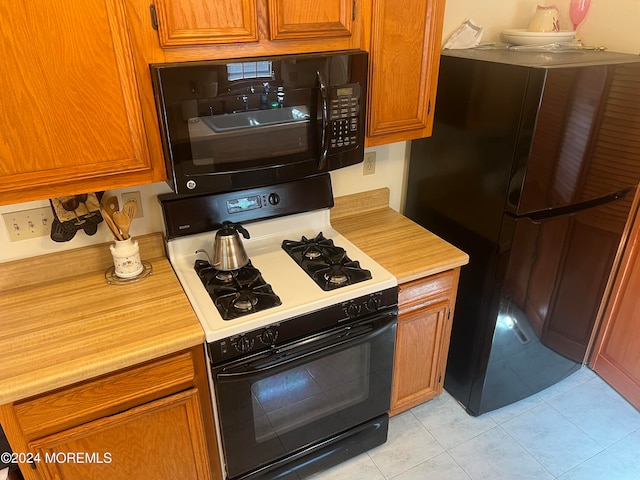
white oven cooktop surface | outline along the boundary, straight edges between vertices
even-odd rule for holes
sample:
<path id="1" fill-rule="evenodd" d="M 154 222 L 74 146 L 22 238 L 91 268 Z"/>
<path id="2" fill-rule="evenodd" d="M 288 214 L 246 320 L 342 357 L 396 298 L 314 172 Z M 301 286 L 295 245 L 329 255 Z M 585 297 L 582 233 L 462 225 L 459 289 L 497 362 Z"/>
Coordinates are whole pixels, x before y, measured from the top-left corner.
<path id="1" fill-rule="evenodd" d="M 215 232 L 210 232 L 178 238 L 167 242 L 168 256 L 203 328 L 208 342 L 217 340 L 256 329 L 364 295 L 398 285 L 396 278 L 332 228 L 329 219 L 329 209 L 242 225 L 249 231 L 251 238 L 243 242 L 253 266 L 260 271 L 265 282 L 270 284 L 274 292 L 281 299 L 282 305 L 229 320 L 223 320 L 213 302 L 194 269 L 195 259 L 207 259 L 205 254 L 195 252 L 201 248 L 211 256 Z M 327 238 L 333 240 L 335 245 L 345 249 L 348 257 L 359 262 L 361 267 L 371 271 L 372 279 L 328 291 L 323 291 L 281 247 L 282 240 L 300 240 L 302 236 L 313 239 L 320 231 Z"/>

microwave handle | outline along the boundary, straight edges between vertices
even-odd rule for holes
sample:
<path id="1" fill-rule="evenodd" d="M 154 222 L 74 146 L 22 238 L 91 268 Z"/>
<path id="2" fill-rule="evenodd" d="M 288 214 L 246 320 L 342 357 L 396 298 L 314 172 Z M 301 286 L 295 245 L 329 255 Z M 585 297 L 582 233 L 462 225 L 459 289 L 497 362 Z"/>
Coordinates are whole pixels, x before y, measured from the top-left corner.
<path id="1" fill-rule="evenodd" d="M 320 89 L 322 117 L 322 121 L 321 152 L 318 165 L 318 170 L 322 170 L 324 168 L 328 154 L 328 101 L 327 86 L 323 79 L 321 72 L 319 70 L 316 72 Z"/>

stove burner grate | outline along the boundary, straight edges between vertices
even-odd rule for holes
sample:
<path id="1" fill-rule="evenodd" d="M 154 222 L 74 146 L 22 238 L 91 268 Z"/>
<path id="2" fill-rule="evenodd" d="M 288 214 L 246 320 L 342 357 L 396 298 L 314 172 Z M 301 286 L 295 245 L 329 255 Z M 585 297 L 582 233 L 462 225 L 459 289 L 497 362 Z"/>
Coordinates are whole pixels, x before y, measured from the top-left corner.
<path id="1" fill-rule="evenodd" d="M 249 264 L 237 270 L 231 271 L 221 271 L 214 268 L 207 260 L 196 260 L 194 268 L 223 319 L 229 320 L 277 306 L 281 304 L 281 300 L 273 291 L 270 285 L 264 281 L 259 270 Z"/>
<path id="2" fill-rule="evenodd" d="M 359 261 L 350 260 L 344 249 L 333 244 L 333 240 L 325 238 L 321 231 L 315 238 L 309 239 L 304 236 L 299 241 L 287 240 L 283 241 L 282 247 L 296 262 L 323 290 L 327 291 L 368 280 L 372 278 L 370 271 L 360 267 Z"/>

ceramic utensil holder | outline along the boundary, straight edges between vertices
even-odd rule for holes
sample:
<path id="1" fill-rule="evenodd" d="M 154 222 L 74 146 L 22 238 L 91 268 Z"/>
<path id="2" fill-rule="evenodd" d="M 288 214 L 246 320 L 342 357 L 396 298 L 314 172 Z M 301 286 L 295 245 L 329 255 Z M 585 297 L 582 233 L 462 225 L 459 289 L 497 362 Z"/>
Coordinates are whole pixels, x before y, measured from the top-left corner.
<path id="1" fill-rule="evenodd" d="M 120 241 L 116 240 L 114 245 L 109 246 L 113 257 L 114 265 L 114 272 L 117 277 L 124 278 L 131 278 L 140 274 L 144 269 L 140 256 L 138 242 L 129 237 L 128 239 Z"/>

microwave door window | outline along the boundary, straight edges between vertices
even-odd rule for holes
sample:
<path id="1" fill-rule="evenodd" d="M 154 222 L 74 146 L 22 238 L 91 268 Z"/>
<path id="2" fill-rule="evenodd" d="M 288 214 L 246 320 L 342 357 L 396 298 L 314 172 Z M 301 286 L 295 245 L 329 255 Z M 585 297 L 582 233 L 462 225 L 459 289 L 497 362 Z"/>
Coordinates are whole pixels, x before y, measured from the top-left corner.
<path id="1" fill-rule="evenodd" d="M 306 153 L 310 148 L 310 117 L 308 105 L 300 104 L 276 109 L 236 111 L 228 114 L 210 115 L 195 118 L 188 123 L 190 144 L 192 149 L 193 161 L 195 165 L 215 165 L 225 171 L 238 169 L 259 167 L 270 158 L 289 155 L 294 162 L 297 155 Z"/>
<path id="2" fill-rule="evenodd" d="M 294 163 L 308 160 L 315 150 L 313 135 L 315 127 L 311 117 L 311 97 L 315 96 L 311 90 L 285 92 L 282 107 L 265 109 L 255 108 L 254 104 L 262 101 L 253 94 L 211 101 L 204 112 L 198 111 L 195 116 L 185 115 L 194 174 L 202 169 L 208 172 L 222 172 L 254 169 L 272 165 L 274 157 L 285 163 Z M 181 107 L 183 111 L 192 111 L 198 107 L 192 99 Z M 291 99 L 291 105 L 286 101 Z"/>
<path id="3" fill-rule="evenodd" d="M 318 140 L 322 119 L 318 108 L 319 88 L 317 80 L 317 71 L 322 69 L 318 61 L 300 62 L 282 60 L 232 62 L 199 70 L 190 76 L 189 85 L 181 90 L 190 94 L 178 102 L 175 118 L 182 125 L 179 129 L 187 139 L 186 148 L 180 156 L 186 174 L 205 174 L 247 171 L 306 162 L 318 157 L 319 149 Z"/>

